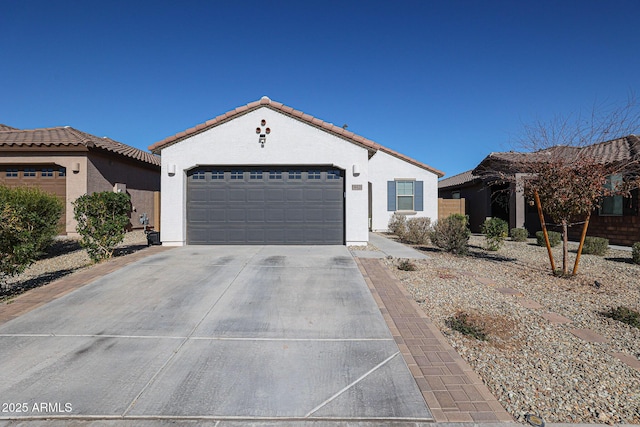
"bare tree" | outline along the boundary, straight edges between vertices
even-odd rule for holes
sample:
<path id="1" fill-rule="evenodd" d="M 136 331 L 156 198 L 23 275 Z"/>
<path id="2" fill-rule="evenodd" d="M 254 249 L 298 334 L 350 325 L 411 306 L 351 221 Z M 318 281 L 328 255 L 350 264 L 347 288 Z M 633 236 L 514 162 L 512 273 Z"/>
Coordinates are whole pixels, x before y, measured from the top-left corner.
<path id="1" fill-rule="evenodd" d="M 522 186 L 527 197 L 535 202 L 538 208 L 550 258 L 551 268 L 556 269 L 548 241 L 543 213 L 563 229 L 563 275 L 568 275 L 568 228 L 573 225 L 583 224 L 583 228 L 579 247 L 572 275 L 577 273 L 578 265 L 591 214 L 596 209 L 600 207 L 604 197 L 618 195 L 629 197 L 632 190 L 640 186 L 638 163 L 640 159 L 640 139 L 632 133 L 640 129 L 640 110 L 634 96 L 630 96 L 623 105 L 606 104 L 594 105 L 589 114 L 579 114 L 564 116 L 556 116 L 549 120 L 538 120 L 523 127 L 523 132 L 516 142 L 518 152 L 492 154 L 474 172 L 499 182 L 515 182 L 516 173 L 524 174 L 525 178 L 516 182 Z M 612 176 L 620 177 L 614 182 L 610 181 Z"/>

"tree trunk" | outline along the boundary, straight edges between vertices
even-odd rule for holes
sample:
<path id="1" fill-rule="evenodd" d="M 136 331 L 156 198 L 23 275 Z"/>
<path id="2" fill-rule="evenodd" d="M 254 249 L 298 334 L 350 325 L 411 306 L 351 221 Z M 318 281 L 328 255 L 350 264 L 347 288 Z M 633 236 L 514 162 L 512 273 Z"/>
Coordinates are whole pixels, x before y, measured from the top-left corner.
<path id="1" fill-rule="evenodd" d="M 589 223 L 591 213 L 589 213 L 584 224 L 576 259 L 574 264 L 574 268 L 572 274 L 574 276 L 577 274 L 578 268 L 579 263 L 584 243 Z"/>
<path id="2" fill-rule="evenodd" d="M 568 274 L 568 227 L 567 222 L 566 220 L 562 220 L 563 240 L 563 276 L 567 276 Z"/>
<path id="3" fill-rule="evenodd" d="M 551 248 L 547 231 L 540 199 L 537 190 L 534 190 L 534 196 L 543 233 L 545 240 L 546 245 L 551 266 L 552 274 L 556 273 L 555 272 L 555 264 Z"/>

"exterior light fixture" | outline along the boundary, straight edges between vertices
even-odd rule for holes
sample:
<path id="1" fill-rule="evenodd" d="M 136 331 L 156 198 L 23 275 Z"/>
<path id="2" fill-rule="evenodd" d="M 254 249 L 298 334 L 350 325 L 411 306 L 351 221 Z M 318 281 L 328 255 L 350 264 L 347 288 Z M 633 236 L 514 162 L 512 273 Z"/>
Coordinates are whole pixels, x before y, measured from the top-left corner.
<path id="1" fill-rule="evenodd" d="M 167 168 L 167 172 L 169 176 L 171 176 L 175 175 L 176 171 L 176 165 L 174 164 L 169 164 Z"/>
<path id="2" fill-rule="evenodd" d="M 259 140 L 258 141 L 263 149 L 266 142 L 266 135 L 270 133 L 271 132 L 270 128 L 263 129 L 266 125 L 266 120 L 262 119 L 260 123 L 260 127 L 256 127 L 256 132 L 259 136 Z"/>

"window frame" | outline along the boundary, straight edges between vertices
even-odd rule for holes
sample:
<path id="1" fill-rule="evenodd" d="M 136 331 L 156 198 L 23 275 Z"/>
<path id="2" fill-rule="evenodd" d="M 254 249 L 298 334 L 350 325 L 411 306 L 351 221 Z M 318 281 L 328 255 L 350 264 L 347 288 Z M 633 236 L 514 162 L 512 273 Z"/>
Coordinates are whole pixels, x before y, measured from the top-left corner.
<path id="1" fill-rule="evenodd" d="M 598 209 L 599 216 L 604 216 L 619 217 L 624 215 L 624 197 L 621 195 L 613 195 L 611 196 L 604 196 L 600 204 L 599 211 Z M 623 180 L 623 176 L 619 174 L 608 175 L 605 184 L 605 189 L 609 190 L 613 190 L 622 184 Z M 605 209 L 605 203 L 607 206 Z"/>
<path id="2" fill-rule="evenodd" d="M 409 179 L 399 179 L 395 180 L 396 188 L 396 211 L 404 212 L 415 212 L 415 197 L 416 187 L 415 180 Z M 400 190 L 401 184 L 408 184 L 409 182 L 411 185 L 411 194 L 400 194 L 401 192 Z M 411 202 L 411 208 L 407 208 L 401 207 L 400 199 L 405 201 L 410 198 Z"/>

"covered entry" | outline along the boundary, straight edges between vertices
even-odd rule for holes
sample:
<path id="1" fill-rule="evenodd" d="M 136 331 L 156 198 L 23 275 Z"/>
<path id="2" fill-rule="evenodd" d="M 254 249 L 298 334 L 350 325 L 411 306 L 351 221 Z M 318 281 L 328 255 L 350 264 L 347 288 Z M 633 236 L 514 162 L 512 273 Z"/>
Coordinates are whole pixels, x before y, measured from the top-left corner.
<path id="1" fill-rule="evenodd" d="M 235 166 L 231 167 L 201 166 L 187 172 L 187 244 L 344 244 L 344 171 L 333 167 L 270 166 L 254 167 Z"/>

